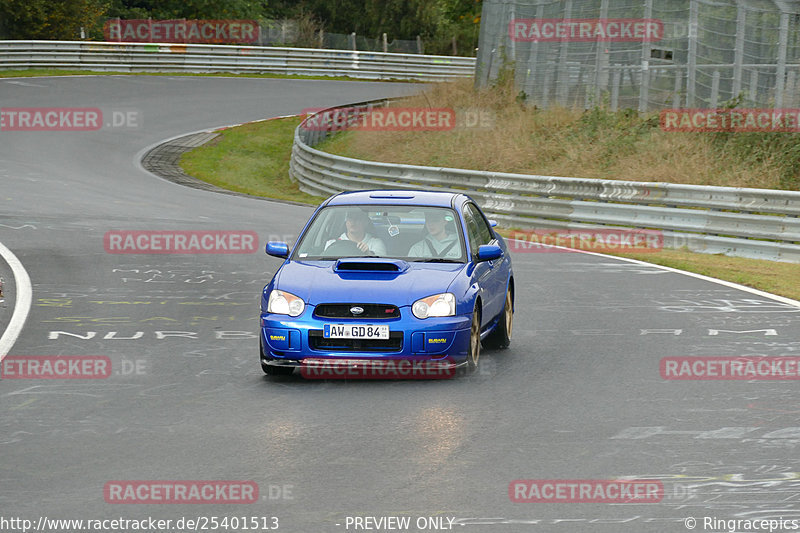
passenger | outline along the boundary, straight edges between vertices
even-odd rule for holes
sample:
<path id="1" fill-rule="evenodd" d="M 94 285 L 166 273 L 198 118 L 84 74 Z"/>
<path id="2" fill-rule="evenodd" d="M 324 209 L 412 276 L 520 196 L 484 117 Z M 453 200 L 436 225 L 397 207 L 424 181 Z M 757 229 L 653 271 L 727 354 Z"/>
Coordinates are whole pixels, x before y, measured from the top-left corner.
<path id="1" fill-rule="evenodd" d="M 446 217 L 449 213 L 443 209 L 438 209 L 425 212 L 425 224 L 428 234 L 425 238 L 412 246 L 409 251 L 409 257 L 444 258 L 459 258 L 461 255 L 461 249 L 459 245 L 459 239 L 457 235 L 448 233 L 446 228 L 447 222 Z"/>

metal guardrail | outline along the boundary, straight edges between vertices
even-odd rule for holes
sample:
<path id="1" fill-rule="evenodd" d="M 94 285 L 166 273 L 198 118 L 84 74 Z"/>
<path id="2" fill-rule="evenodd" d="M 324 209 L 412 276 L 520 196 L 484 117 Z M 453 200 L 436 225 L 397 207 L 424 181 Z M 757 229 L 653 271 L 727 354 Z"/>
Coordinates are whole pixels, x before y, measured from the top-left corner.
<path id="1" fill-rule="evenodd" d="M 341 191 L 375 188 L 404 189 L 417 188 L 465 192 L 471 195 L 488 214 L 509 227 L 568 229 L 606 228 L 641 228 L 662 230 L 666 248 L 686 248 L 695 251 L 800 263 L 800 192 L 786 191 L 528 175 L 372 162 L 334 155 L 312 148 L 333 133 L 316 125 L 307 128 L 305 121 L 296 129 L 289 172 L 304 192 L 325 196 Z M 387 105 L 388 99 L 332 108 L 358 116 L 374 107 Z"/>
<path id="2" fill-rule="evenodd" d="M 437 81 L 459 77 L 474 76 L 475 58 L 323 49 L 284 48 L 241 45 L 163 44 L 74 41 L 0 41 L 0 69 L 57 68 L 131 72 L 185 72 L 204 73 L 221 72 L 244 73 L 271 73 L 285 75 L 347 76 L 364 79 L 397 79 L 427 81 Z"/>

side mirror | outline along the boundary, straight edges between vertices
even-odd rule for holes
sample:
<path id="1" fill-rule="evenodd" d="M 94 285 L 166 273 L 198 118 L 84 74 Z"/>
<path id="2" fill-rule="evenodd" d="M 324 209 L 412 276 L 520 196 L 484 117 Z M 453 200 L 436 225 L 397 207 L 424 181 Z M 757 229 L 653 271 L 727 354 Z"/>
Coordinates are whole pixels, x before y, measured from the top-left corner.
<path id="1" fill-rule="evenodd" d="M 499 258 L 503 256 L 503 251 L 498 244 L 487 244 L 485 245 L 480 245 L 478 251 L 478 261 L 490 261 Z"/>
<path id="2" fill-rule="evenodd" d="M 495 220 L 491 219 L 488 220 L 490 226 L 493 228 L 497 226 L 498 224 L 499 223 Z"/>
<path id="3" fill-rule="evenodd" d="M 280 258 L 287 258 L 289 254 L 289 248 L 288 244 L 284 242 L 271 241 L 266 244 L 266 252 L 268 255 Z"/>

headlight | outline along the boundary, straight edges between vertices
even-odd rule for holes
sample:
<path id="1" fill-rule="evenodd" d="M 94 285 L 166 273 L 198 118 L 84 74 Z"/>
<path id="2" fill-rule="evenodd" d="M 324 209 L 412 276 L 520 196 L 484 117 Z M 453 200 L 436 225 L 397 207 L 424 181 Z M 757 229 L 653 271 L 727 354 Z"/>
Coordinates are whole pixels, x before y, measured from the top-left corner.
<path id="1" fill-rule="evenodd" d="M 442 293 L 418 300 L 412 305 L 412 312 L 414 316 L 420 319 L 424 319 L 430 317 L 443 317 L 455 315 L 455 298 L 453 294 L 449 293 Z"/>
<path id="2" fill-rule="evenodd" d="M 269 296 L 267 312 L 271 313 L 288 315 L 294 317 L 298 316 L 303 313 L 305 306 L 304 300 L 292 294 L 285 291 L 276 290 L 272 290 Z"/>

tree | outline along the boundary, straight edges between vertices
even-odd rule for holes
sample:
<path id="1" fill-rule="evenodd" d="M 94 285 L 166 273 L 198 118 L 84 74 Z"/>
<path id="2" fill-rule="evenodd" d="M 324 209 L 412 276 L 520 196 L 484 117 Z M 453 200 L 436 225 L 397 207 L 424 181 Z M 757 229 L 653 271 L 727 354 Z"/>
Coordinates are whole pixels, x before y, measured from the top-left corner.
<path id="1" fill-rule="evenodd" d="M 23 40 L 32 39 L 80 40 L 82 27 L 87 34 L 99 30 L 102 25 L 104 13 L 107 7 L 105 0 L 0 0 L 0 18 L 6 38 Z"/>

